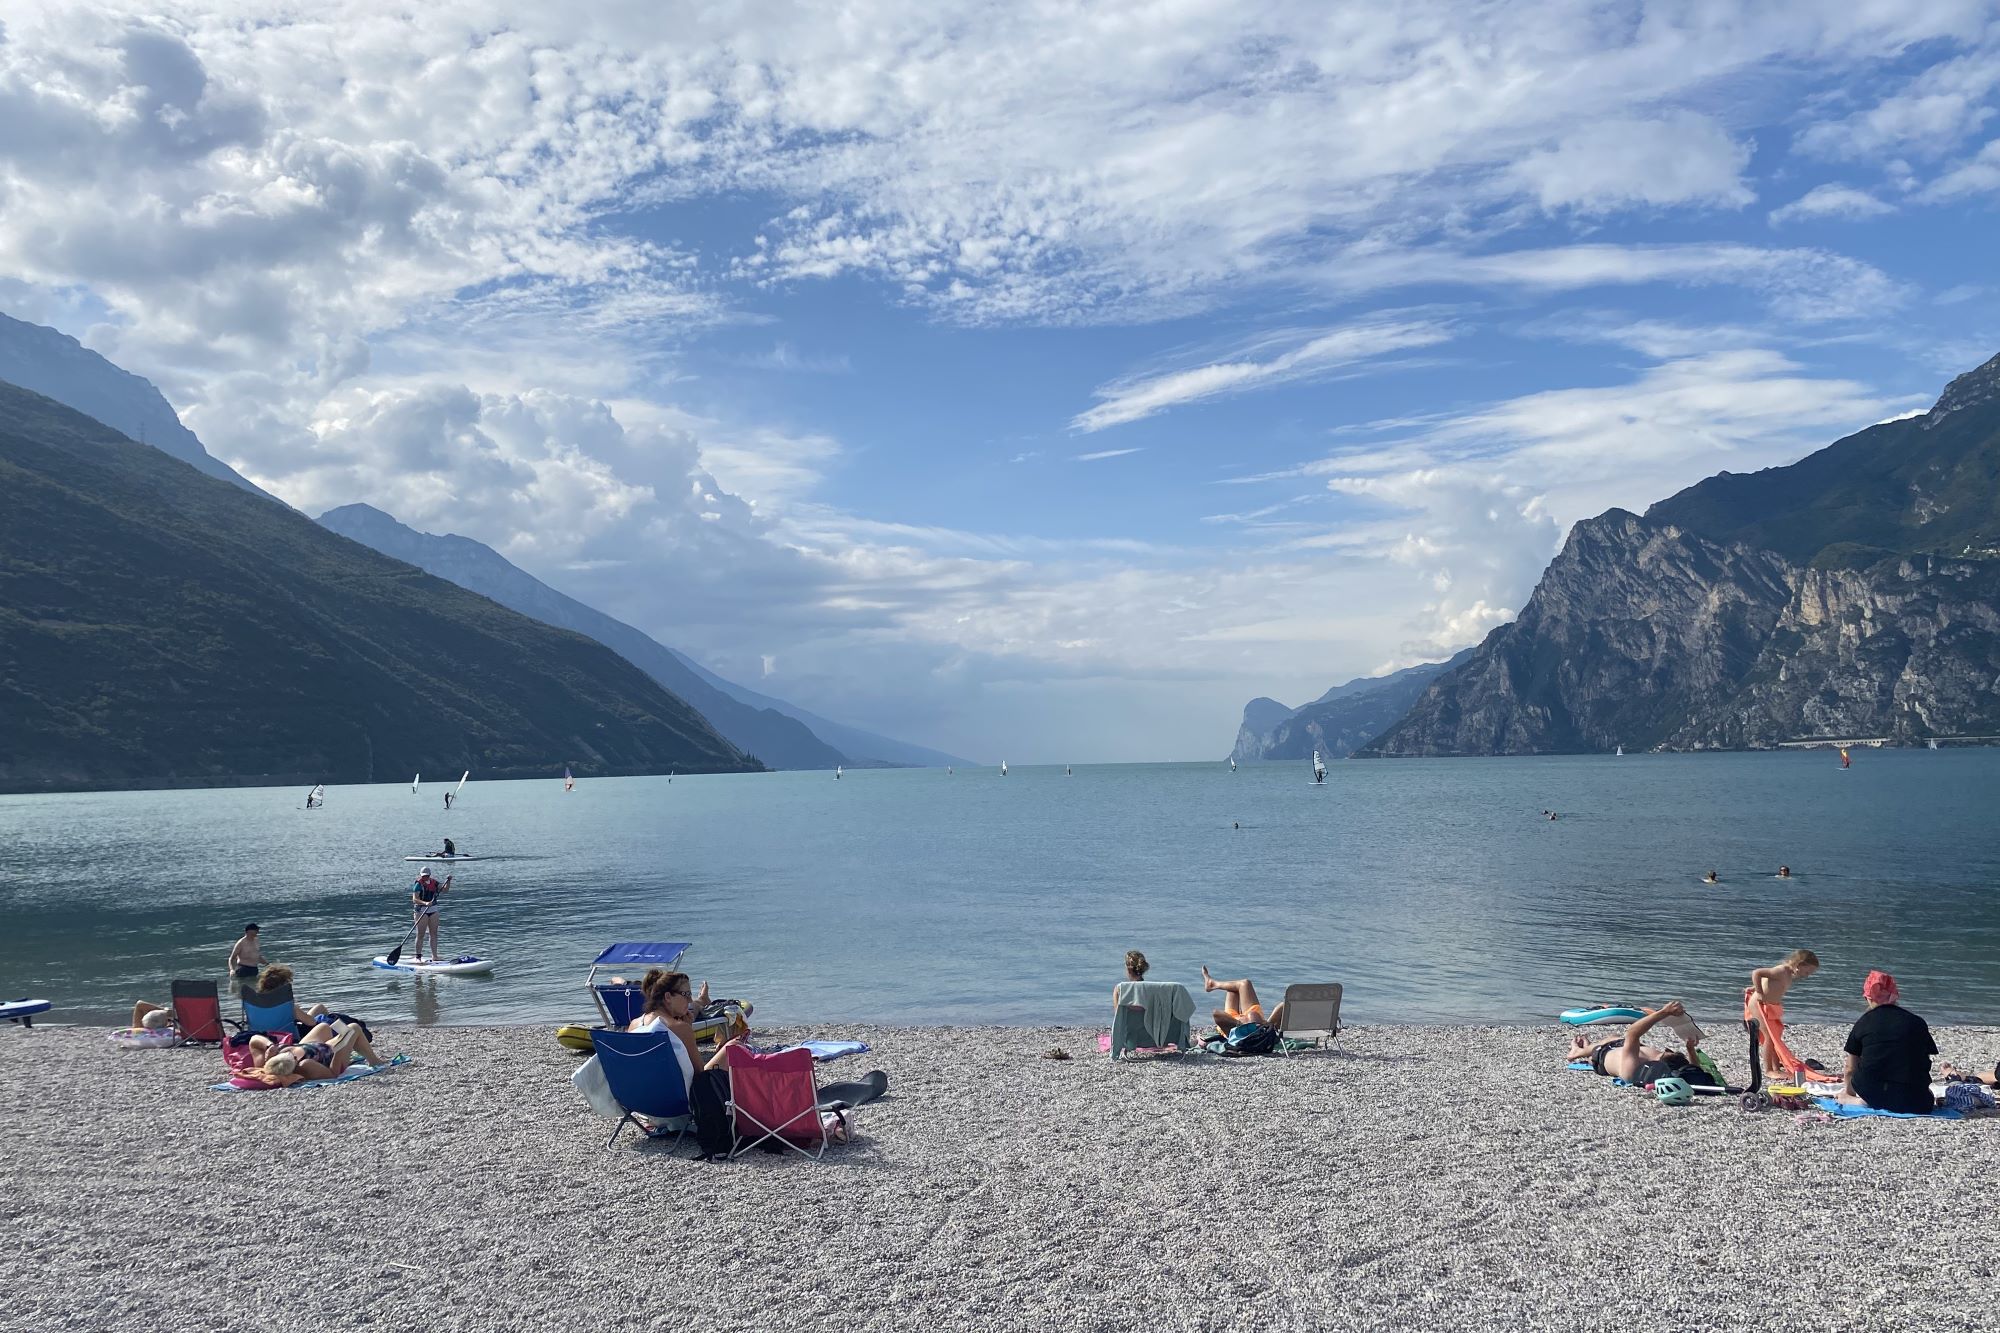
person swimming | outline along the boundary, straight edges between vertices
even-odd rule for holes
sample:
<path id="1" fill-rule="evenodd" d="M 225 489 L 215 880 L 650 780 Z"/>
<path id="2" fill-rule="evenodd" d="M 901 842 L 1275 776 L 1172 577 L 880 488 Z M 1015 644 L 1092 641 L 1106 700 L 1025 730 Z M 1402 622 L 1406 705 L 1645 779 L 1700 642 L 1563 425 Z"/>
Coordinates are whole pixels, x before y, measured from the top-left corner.
<path id="1" fill-rule="evenodd" d="M 1719 876 L 1716 870 L 1712 869 L 1705 874 L 1703 882 L 1711 884 L 1719 883 Z"/>
<path id="2" fill-rule="evenodd" d="M 1792 872 L 1788 865 L 1781 865 L 1777 873 L 1777 878 L 1792 878 Z"/>

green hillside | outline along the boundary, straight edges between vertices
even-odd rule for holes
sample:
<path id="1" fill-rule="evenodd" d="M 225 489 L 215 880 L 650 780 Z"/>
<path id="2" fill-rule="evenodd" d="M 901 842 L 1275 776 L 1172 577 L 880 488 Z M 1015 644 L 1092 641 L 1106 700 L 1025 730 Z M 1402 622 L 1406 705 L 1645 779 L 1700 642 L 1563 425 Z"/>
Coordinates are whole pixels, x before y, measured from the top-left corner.
<path id="1" fill-rule="evenodd" d="M 0 383 L 0 790 L 283 782 L 366 782 L 469 769 L 486 778 L 551 775 L 572 764 L 580 775 L 753 770 L 760 766 L 716 734 L 695 710 L 598 642 L 542 624 L 330 532 L 284 506 L 224 483 L 38 395 Z"/>

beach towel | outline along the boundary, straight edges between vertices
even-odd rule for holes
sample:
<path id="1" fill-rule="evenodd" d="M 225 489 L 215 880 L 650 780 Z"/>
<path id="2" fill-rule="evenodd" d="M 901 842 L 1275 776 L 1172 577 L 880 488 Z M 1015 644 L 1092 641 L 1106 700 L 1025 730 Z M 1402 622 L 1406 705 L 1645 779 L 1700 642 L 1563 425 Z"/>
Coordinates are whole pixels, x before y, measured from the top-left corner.
<path id="1" fill-rule="evenodd" d="M 1110 1055 L 1113 1060 L 1126 1051 L 1172 1047 L 1187 1050 L 1192 1043 L 1190 1026 L 1195 1004 L 1186 987 L 1176 983 L 1125 981 L 1115 987 L 1113 1020 L 1110 1036 Z"/>
<path id="2" fill-rule="evenodd" d="M 341 1083 L 346 1083 L 410 1063 L 409 1055 L 399 1054 L 382 1064 L 372 1066 L 357 1064 L 351 1066 L 339 1076 L 329 1079 L 306 1081 L 281 1089 L 271 1085 L 256 1083 L 239 1084 L 227 1081 L 211 1085 L 212 1090 L 224 1092 L 240 1092 L 274 1090 L 293 1091 L 322 1088 Z"/>
<path id="3" fill-rule="evenodd" d="M 1834 1097 L 1818 1096 L 1813 1099 L 1818 1108 L 1838 1117 L 1849 1118 L 1877 1117 L 1922 1120 L 1961 1120 L 1965 1118 L 1961 1112 L 1942 1107 L 1927 1115 L 1893 1112 L 1870 1107 L 1841 1103 Z"/>
<path id="4" fill-rule="evenodd" d="M 866 1042 L 855 1040 L 828 1040 L 814 1039 L 801 1042 L 785 1049 L 804 1049 L 810 1052 L 816 1062 L 826 1062 L 846 1055 L 869 1052 L 870 1048 Z"/>

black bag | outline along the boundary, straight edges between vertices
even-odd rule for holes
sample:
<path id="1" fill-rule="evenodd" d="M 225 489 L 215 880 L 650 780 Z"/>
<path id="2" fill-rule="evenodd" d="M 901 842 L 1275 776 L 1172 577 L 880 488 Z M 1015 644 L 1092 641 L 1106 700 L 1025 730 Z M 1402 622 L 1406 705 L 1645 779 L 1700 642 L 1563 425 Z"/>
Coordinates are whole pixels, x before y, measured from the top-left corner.
<path id="1" fill-rule="evenodd" d="M 695 1136 L 702 1160 L 710 1160 L 727 1156 L 734 1147 L 733 1122 L 726 1105 L 729 1093 L 727 1070 L 696 1070 L 689 1094 L 690 1109 L 695 1121 Z"/>
<path id="2" fill-rule="evenodd" d="M 1279 1043 L 1279 1034 L 1275 1028 L 1264 1024 L 1243 1024 L 1233 1029 L 1227 1039 L 1228 1053 L 1240 1055 L 1256 1055 L 1274 1053 Z"/>

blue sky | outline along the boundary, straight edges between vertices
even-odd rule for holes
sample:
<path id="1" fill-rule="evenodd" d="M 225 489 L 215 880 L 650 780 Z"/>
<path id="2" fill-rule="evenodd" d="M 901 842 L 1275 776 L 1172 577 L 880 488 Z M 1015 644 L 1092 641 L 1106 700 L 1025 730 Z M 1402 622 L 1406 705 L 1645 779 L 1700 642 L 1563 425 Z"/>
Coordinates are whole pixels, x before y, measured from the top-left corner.
<path id="1" fill-rule="evenodd" d="M 844 719 L 993 760 L 1053 762 L 1219 756 L 1252 694 L 1299 703 L 1342 680 L 1448 654 L 1513 616 L 1570 524 L 1614 504 L 1638 509 L 1707 474 L 1784 463 L 1855 428 L 1927 405 L 1946 379 L 2000 351 L 1991 240 L 2000 192 L 2000 2 L 1912 0 L 1734 7 L 1687 3 L 1009 5 L 852 3 L 833 24 L 814 6 L 715 4 L 663 26 L 652 5 L 374 7 L 26 3 L 10 6 L 0 46 L 0 309 L 59 326 L 159 384 L 214 453 L 305 510 L 367 500 L 426 530 L 463 532 L 735 678 Z"/>

